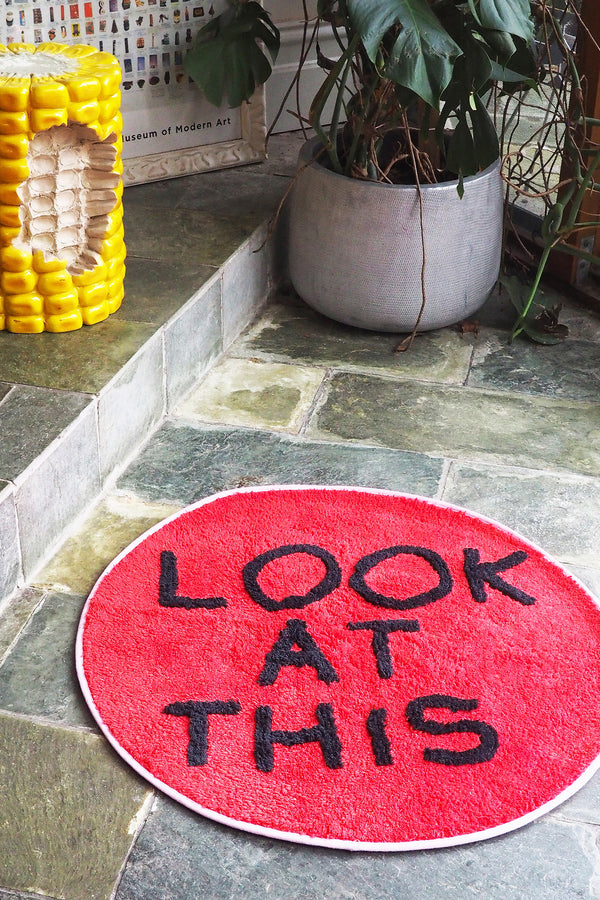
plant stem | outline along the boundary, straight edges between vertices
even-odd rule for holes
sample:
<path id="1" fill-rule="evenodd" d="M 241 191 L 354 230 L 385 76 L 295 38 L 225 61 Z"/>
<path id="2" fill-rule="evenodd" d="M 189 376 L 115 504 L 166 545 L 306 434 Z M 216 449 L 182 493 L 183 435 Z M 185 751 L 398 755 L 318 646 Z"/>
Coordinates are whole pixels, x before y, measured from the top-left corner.
<path id="1" fill-rule="evenodd" d="M 548 261 L 553 245 L 549 243 L 543 250 L 538 266 L 535 279 L 533 284 L 527 301 L 513 328 L 511 335 L 511 342 L 524 330 L 523 325 L 535 298 L 541 281 L 542 276 Z"/>

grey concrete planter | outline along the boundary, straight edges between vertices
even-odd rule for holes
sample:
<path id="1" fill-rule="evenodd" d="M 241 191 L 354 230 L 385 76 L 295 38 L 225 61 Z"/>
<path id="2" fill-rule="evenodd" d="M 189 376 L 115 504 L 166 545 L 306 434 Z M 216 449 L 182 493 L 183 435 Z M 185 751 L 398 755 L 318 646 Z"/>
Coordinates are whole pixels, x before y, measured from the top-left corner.
<path id="1" fill-rule="evenodd" d="M 309 305 L 334 320 L 371 330 L 406 332 L 413 330 L 422 304 L 421 273 L 423 257 L 418 194 L 414 186 L 377 184 L 339 176 L 313 160 L 317 145 L 314 140 L 306 144 L 300 153 L 299 172 L 290 201 L 288 242 L 290 278 L 295 289 Z M 423 186 L 426 305 L 418 330 L 425 331 L 453 324 L 473 315 L 485 301 L 498 278 L 502 243 L 503 192 L 499 161 L 484 172 L 464 180 L 464 197 L 460 199 L 454 182 Z"/>

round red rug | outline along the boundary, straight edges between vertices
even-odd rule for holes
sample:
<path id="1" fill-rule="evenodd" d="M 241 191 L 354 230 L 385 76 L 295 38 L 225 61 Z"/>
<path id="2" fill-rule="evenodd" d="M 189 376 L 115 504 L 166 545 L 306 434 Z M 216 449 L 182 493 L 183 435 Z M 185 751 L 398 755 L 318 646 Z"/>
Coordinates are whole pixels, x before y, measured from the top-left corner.
<path id="1" fill-rule="evenodd" d="M 494 836 L 527 823 L 569 797 L 597 769 L 600 744 L 600 610 L 590 595 L 543 552 L 501 526 L 453 507 L 423 499 L 357 488 L 283 486 L 234 491 L 211 497 L 156 526 L 121 554 L 99 580 L 84 609 L 77 641 L 77 669 L 85 697 L 102 730 L 123 758 L 153 784 L 190 808 L 217 821 L 272 837 L 347 849 L 398 850 L 449 845 Z"/>

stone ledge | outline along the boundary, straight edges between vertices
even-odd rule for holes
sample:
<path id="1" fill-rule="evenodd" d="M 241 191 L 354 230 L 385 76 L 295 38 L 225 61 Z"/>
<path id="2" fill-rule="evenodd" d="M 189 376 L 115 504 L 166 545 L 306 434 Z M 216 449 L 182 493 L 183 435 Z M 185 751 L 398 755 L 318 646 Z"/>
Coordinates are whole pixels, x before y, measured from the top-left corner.
<path id="1" fill-rule="evenodd" d="M 29 582 L 37 569 L 46 561 L 71 524 L 111 482 L 168 413 L 256 315 L 267 300 L 272 288 L 273 252 L 271 241 L 266 243 L 267 229 L 263 223 L 250 234 L 212 275 L 158 327 L 139 325 L 131 347 L 124 351 L 125 360 L 116 365 L 104 384 L 99 385 L 94 374 L 86 375 L 85 367 L 92 368 L 86 355 L 69 391 L 65 382 L 58 387 L 32 385 L 35 400 L 18 394 L 24 355 L 36 356 L 37 347 L 27 336 L 28 346 L 22 345 L 14 376 L 10 377 L 5 365 L 0 371 L 0 382 L 7 384 L 0 400 L 0 421 L 11 412 L 11 402 L 22 400 L 13 434 L 20 446 L 0 448 L 0 609 L 16 589 Z M 132 329 L 125 323 L 112 323 L 110 338 L 132 342 Z M 58 342 L 73 340 L 72 335 L 50 336 L 53 343 L 45 357 L 51 369 Z M 93 350 L 90 336 L 100 325 L 76 334 L 75 340 L 86 350 Z M 1 334 L 3 343 L 22 341 L 24 336 Z M 45 378 L 34 375 L 34 380 L 44 382 Z M 82 391 L 77 386 L 88 379 Z M 98 352 L 106 345 L 103 337 Z"/>

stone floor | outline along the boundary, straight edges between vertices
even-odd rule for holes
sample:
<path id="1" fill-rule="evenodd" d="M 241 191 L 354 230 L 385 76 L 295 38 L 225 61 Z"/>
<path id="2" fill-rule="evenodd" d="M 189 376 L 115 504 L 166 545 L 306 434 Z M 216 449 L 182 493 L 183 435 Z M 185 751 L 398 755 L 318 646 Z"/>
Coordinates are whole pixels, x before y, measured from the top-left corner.
<path id="1" fill-rule="evenodd" d="M 153 791 L 120 761 L 96 728 L 77 687 L 73 661 L 75 631 L 84 601 L 97 576 L 122 548 L 160 518 L 218 490 L 263 483 L 314 483 L 372 485 L 442 499 L 497 519 L 545 548 L 600 597 L 600 318 L 566 300 L 564 318 L 572 330 L 569 342 L 551 349 L 506 339 L 511 313 L 496 297 L 483 309 L 477 334 L 449 329 L 419 337 L 408 353 L 396 353 L 397 336 L 367 333 L 336 325 L 311 312 L 291 292 L 280 289 L 258 319 L 233 342 L 214 344 L 191 391 L 173 391 L 172 403 L 145 423 L 148 439 L 124 468 L 117 466 L 96 501 L 83 507 L 64 542 L 47 561 L 40 550 L 30 576 L 0 610 L 0 899 L 48 896 L 70 900 L 243 900 L 408 900 L 482 898 L 486 900 L 563 900 L 600 897 L 600 774 L 569 801 L 536 822 L 506 836 L 453 849 L 389 854 L 352 853 L 312 848 L 255 837 L 205 820 Z M 216 234 L 239 226 L 238 242 L 259 224 L 253 202 L 274 204 L 283 187 L 270 176 L 283 155 L 266 167 L 199 178 L 192 189 L 182 181 L 130 189 L 125 198 L 131 231 L 130 294 L 114 327 L 141 341 L 132 321 L 149 328 L 149 339 L 202 278 L 221 265 Z M 69 357 L 63 369 L 64 385 L 46 384 L 90 403 L 103 392 L 94 379 L 111 356 L 101 332 L 90 328 L 85 351 L 93 354 L 85 386 L 68 381 Z M 171 227 L 214 243 L 212 261 L 194 266 L 160 230 L 168 207 Z M 22 370 L 2 356 L 7 340 L 0 347 L 0 380 L 18 386 Z M 144 246 L 140 230 L 147 225 L 156 243 Z M 56 432 L 61 428 L 59 403 L 55 419 L 45 413 Z M 240 274 L 237 284 L 243 295 L 248 285 Z M 29 435 L 24 434 L 20 453 L 27 453 Z M 242 198 L 233 218 L 234 194 Z"/>

